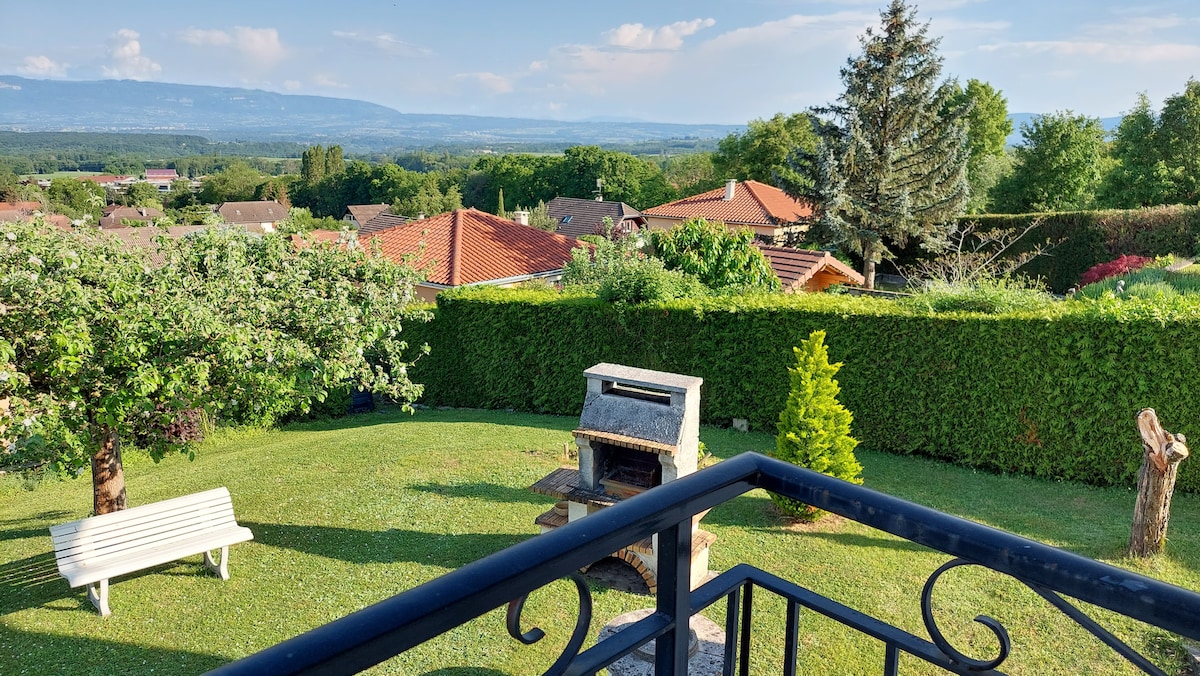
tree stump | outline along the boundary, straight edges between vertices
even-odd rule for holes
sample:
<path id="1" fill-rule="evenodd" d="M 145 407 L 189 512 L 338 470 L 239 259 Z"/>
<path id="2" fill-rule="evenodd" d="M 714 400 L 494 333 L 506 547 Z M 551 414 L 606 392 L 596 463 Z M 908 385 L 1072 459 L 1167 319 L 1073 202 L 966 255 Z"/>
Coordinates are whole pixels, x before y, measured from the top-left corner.
<path id="1" fill-rule="evenodd" d="M 1170 504 L 1176 480 L 1179 463 L 1190 455 L 1184 435 L 1167 433 L 1160 424 L 1155 411 L 1148 408 L 1140 411 L 1137 416 L 1137 426 L 1144 445 L 1144 458 L 1138 474 L 1137 492 L 1129 550 L 1132 555 L 1144 557 L 1160 553 L 1164 545 L 1169 518 Z"/>

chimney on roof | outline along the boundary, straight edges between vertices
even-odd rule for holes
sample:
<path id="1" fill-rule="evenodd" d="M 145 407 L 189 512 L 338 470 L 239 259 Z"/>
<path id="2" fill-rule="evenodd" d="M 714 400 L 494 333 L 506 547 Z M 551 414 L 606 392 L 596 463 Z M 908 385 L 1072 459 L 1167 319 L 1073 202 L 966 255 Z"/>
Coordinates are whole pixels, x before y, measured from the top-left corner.
<path id="1" fill-rule="evenodd" d="M 734 179 L 727 179 L 726 183 L 724 201 L 731 201 L 734 197 L 735 192 L 736 180 Z"/>
<path id="2" fill-rule="evenodd" d="M 527 226 L 529 225 L 529 219 L 530 213 L 527 211 L 512 211 L 512 217 L 513 221 L 519 224 Z"/>

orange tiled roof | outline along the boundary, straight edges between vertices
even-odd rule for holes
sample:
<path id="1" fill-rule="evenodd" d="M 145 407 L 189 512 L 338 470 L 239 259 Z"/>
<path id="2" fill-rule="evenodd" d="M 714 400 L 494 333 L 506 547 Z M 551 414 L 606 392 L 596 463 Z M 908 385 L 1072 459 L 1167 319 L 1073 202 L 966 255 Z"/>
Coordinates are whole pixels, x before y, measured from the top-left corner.
<path id="1" fill-rule="evenodd" d="M 364 248 L 370 248 L 372 239 L 378 241 L 385 256 L 397 261 L 407 254 L 416 254 L 415 267 L 422 269 L 429 265 L 427 281 L 435 284 L 454 286 L 553 272 L 561 269 L 570 258 L 570 251 L 580 244 L 575 239 L 527 226 L 474 209 L 464 209 L 409 223 L 359 237 Z"/>
<path id="2" fill-rule="evenodd" d="M 850 284 L 861 285 L 866 281 L 862 275 L 837 259 L 829 252 L 770 246 L 760 246 L 759 248 L 780 280 L 785 291 L 800 291 L 819 272 L 824 270 Z"/>
<path id="3" fill-rule="evenodd" d="M 811 206 L 793 199 L 778 188 L 751 180 L 735 184 L 733 199 L 725 200 L 726 191 L 724 187 L 641 211 L 645 216 L 685 219 L 699 217 L 735 224 L 772 226 L 793 223 L 810 218 L 813 214 Z"/>

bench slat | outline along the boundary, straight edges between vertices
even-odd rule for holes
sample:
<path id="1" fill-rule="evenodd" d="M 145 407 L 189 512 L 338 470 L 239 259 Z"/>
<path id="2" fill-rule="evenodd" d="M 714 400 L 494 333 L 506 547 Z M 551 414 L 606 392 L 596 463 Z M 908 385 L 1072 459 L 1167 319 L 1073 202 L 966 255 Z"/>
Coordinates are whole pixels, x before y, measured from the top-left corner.
<path id="1" fill-rule="evenodd" d="M 141 523 L 177 513 L 185 514 L 192 510 L 211 504 L 232 504 L 227 490 L 222 488 L 190 496 L 186 496 L 97 516 L 93 516 L 50 527 L 52 537 L 59 538 L 81 533 L 102 533 L 109 529 L 126 527 L 129 523 Z"/>
<path id="2" fill-rule="evenodd" d="M 197 554 L 253 539 L 253 533 L 247 528 L 238 526 L 224 531 L 205 534 L 137 552 L 128 558 L 116 559 L 98 564 L 84 564 L 66 568 L 60 567 L 59 571 L 73 588 L 123 575 Z"/>
<path id="3" fill-rule="evenodd" d="M 77 540 L 56 548 L 56 557 L 63 563 L 71 563 L 80 558 L 102 560 L 107 558 L 124 556 L 128 552 L 209 532 L 215 532 L 237 526 L 231 510 L 226 510 L 215 518 L 206 518 L 192 522 L 180 521 L 149 526 L 141 530 L 129 530 L 101 540 Z"/>
<path id="4" fill-rule="evenodd" d="M 194 522 L 219 522 L 223 520 L 232 520 L 232 503 L 206 505 L 179 512 L 173 512 L 156 516 L 143 516 L 126 523 L 110 523 L 102 529 L 84 529 L 51 537 L 57 548 L 71 547 L 76 543 L 103 542 L 109 540 L 119 538 L 130 532 L 138 532 L 160 525 L 169 525 Z"/>

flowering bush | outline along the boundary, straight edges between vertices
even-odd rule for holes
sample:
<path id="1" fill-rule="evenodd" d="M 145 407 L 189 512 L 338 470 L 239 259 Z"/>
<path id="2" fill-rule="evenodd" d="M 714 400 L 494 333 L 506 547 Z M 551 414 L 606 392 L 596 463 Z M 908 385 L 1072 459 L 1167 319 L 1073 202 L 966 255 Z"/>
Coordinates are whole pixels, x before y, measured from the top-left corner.
<path id="1" fill-rule="evenodd" d="M 1117 259 L 1109 262 L 1096 265 L 1086 271 L 1081 278 L 1081 284 L 1085 286 L 1112 277 L 1128 273 L 1139 269 L 1153 262 L 1152 258 L 1133 255 L 1123 255 Z"/>

